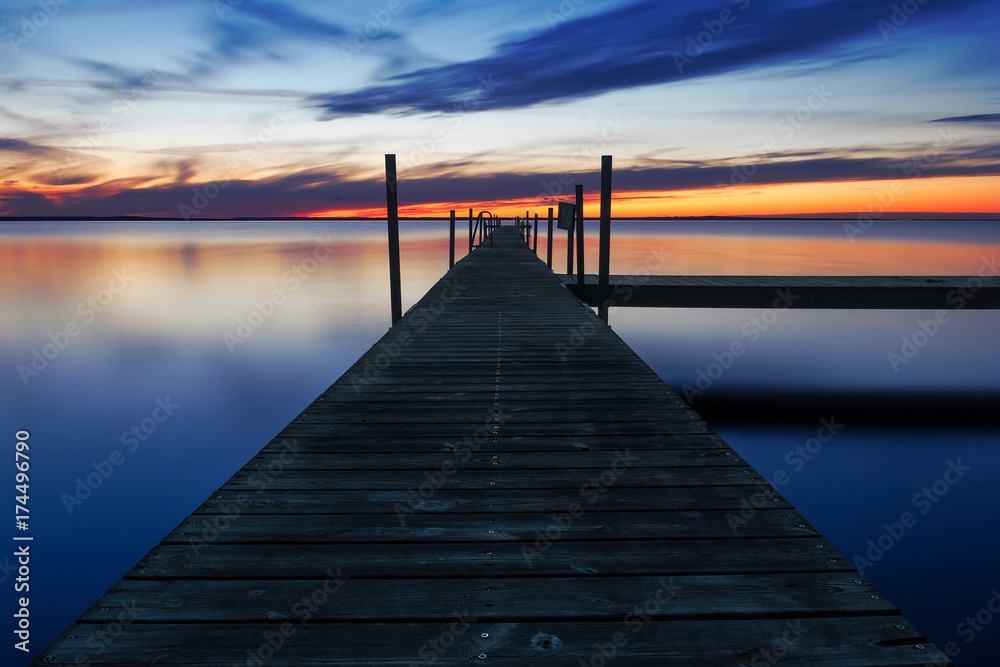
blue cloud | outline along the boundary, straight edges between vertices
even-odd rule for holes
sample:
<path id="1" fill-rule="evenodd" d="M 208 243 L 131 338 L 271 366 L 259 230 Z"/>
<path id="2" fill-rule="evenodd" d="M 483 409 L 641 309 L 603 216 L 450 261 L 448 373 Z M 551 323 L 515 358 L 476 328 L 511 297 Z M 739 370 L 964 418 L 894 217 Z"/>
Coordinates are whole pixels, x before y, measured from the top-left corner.
<path id="1" fill-rule="evenodd" d="M 254 181 L 232 181 L 203 213 L 207 217 L 275 217 L 303 215 L 336 208 L 379 208 L 385 205 L 384 183 L 379 179 L 353 180 L 347 171 L 311 169 Z M 136 215 L 178 217 L 181 204 L 190 204 L 197 190 L 188 180 L 187 165 L 177 164 L 177 178 L 172 184 L 148 186 L 158 175 L 96 183 L 62 199 L 58 204 L 34 192 L 16 191 L 5 194 L 0 212 L 9 215 L 112 216 Z M 472 176 L 443 175 L 411 178 L 402 172 L 399 187 L 400 205 L 429 204 L 438 202 L 534 199 L 544 207 L 570 195 L 573 187 L 559 184 L 567 174 L 547 173 L 527 174 L 501 173 Z M 781 159 L 756 165 L 745 182 L 754 185 L 907 179 L 906 159 L 846 156 L 792 159 L 790 154 L 774 156 Z M 733 166 L 694 161 L 680 165 L 654 166 L 615 169 L 615 197 L 627 197 L 629 192 L 662 192 L 716 188 L 718 183 L 732 184 Z M 1000 144 L 988 147 L 954 150 L 941 156 L 925 176 L 976 176 L 1000 174 L 997 160 L 969 160 L 970 153 L 982 159 L 987 148 L 992 155 L 1000 154 Z M 598 192 L 601 183 L 597 160 L 592 171 L 569 174 L 571 183 L 582 183 L 587 192 Z"/>
<path id="2" fill-rule="evenodd" d="M 866 40 L 882 40 L 879 21 L 891 20 L 891 7 L 868 0 L 829 0 L 817 2 L 732 0 L 697 6 L 653 0 L 643 0 L 605 12 L 555 24 L 552 29 L 501 44 L 491 56 L 472 61 L 422 69 L 393 77 L 385 84 L 345 93 L 331 93 L 316 97 L 314 102 L 332 117 L 388 111 L 408 113 L 455 111 L 456 104 L 478 94 L 480 77 L 492 76 L 501 88 L 481 105 L 486 109 L 519 108 L 545 102 L 573 100 L 616 90 L 721 74 L 764 65 L 795 62 L 816 64 L 837 49 Z M 954 0 L 946 5 L 931 3 L 923 6 L 914 21 L 983 4 L 983 0 Z"/>
<path id="3" fill-rule="evenodd" d="M 26 155 L 39 156 L 44 156 L 53 154 L 59 151 L 53 148 L 36 144 L 25 140 L 10 138 L 4 138 L 0 137 L 0 151 L 17 153 Z"/>
<path id="4" fill-rule="evenodd" d="M 990 114 L 980 114 L 959 116 L 936 119 L 928 122 L 952 123 L 956 122 L 963 123 L 1000 123 L 1000 113 L 994 113 Z"/>

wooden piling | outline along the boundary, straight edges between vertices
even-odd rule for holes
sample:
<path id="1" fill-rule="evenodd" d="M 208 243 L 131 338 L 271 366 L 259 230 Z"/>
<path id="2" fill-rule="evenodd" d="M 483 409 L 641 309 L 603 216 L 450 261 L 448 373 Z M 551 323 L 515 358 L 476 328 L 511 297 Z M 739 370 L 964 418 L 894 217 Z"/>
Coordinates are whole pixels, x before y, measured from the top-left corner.
<path id="1" fill-rule="evenodd" d="M 554 211 L 553 207 L 548 207 L 548 214 L 547 245 L 547 258 L 546 263 L 548 268 L 552 270 L 553 254 L 553 238 L 554 216 Z"/>
<path id="2" fill-rule="evenodd" d="M 449 269 L 454 267 L 455 261 L 456 213 L 456 210 L 450 210 L 450 217 L 449 252 Z"/>
<path id="3" fill-rule="evenodd" d="M 585 277 L 584 217 L 583 190 L 582 184 L 577 184 L 575 188 L 576 202 L 576 218 L 577 258 L 577 279 L 578 285 L 582 287 L 584 283 Z"/>
<path id="4" fill-rule="evenodd" d="M 402 318 L 400 257 L 399 242 L 396 154 L 385 154 L 388 233 L 390 277 L 391 319 L 393 325 Z"/>
<path id="5" fill-rule="evenodd" d="M 608 324 L 610 299 L 609 279 L 610 265 L 610 226 L 612 183 L 612 156 L 606 154 L 602 159 L 599 243 L 598 290 L 598 315 L 604 322 Z M 582 287 L 583 283 L 581 279 L 577 284 Z"/>

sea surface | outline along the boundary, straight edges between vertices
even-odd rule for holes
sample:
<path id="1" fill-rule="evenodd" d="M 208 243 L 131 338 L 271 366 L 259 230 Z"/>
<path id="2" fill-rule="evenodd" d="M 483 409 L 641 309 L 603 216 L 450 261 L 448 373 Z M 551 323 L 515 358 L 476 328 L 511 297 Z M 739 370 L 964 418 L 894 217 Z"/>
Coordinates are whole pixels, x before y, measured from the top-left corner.
<path id="1" fill-rule="evenodd" d="M 0 608 L 3 664 L 24 665 L 369 348 L 390 326 L 385 222 L 0 222 L 0 420 L 9 514 L 0 534 Z M 681 393 L 846 556 L 853 559 L 923 633 L 962 665 L 994 665 L 1000 650 L 1000 575 L 1000 344 L 1000 312 L 965 308 L 936 321 L 934 311 L 891 310 L 866 311 L 614 308 L 610 324 L 660 376 Z M 852 221 L 621 221 L 613 224 L 612 274 L 994 275 L 1000 255 L 1000 222 L 878 221 L 864 229 Z M 448 268 L 447 221 L 401 222 L 404 309 L 413 304 Z M 30 656 L 13 649 L 17 578 L 14 537 L 30 536 Z M 30 475 L 28 529 L 15 526 L 15 451 L 19 429 L 29 433 Z M 597 267 L 596 222 L 586 221 L 586 269 Z M 555 271 L 566 271 L 565 232 L 558 232 L 553 248 Z M 737 340 L 746 352 L 736 359 L 725 354 Z M 458 258 L 466 252 L 460 222 Z M 538 253 L 547 255 L 544 228 Z"/>

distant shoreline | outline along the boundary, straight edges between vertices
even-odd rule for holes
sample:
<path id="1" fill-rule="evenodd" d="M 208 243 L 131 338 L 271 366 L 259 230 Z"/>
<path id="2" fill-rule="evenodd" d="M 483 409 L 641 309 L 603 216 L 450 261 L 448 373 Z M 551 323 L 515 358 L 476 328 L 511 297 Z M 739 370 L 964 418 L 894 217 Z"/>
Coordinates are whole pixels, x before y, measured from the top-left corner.
<path id="1" fill-rule="evenodd" d="M 187 220 L 177 217 L 121 216 L 98 217 L 94 216 L 0 216 L 0 222 L 35 221 L 79 222 L 231 222 L 258 221 L 325 222 L 383 221 L 385 217 L 307 217 L 299 216 L 277 217 L 192 218 Z M 764 216 L 658 216 L 636 217 L 614 217 L 611 221 L 858 221 L 858 216 Z M 979 213 L 973 214 L 966 213 L 929 217 L 914 213 L 911 217 L 883 217 L 876 222 L 956 221 L 989 222 L 1000 222 L 1000 214 Z M 449 218 L 440 216 L 421 216 L 417 217 L 399 216 L 400 221 L 441 221 Z M 598 221 L 599 217 L 584 217 L 585 220 Z M 458 216 L 457 221 L 462 222 L 468 218 Z"/>

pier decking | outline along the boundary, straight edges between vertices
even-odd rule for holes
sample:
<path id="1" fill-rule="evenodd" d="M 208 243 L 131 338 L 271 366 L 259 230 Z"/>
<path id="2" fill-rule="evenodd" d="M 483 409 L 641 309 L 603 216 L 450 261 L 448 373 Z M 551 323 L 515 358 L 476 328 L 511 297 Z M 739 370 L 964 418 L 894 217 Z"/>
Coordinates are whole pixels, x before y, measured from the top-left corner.
<path id="1" fill-rule="evenodd" d="M 733 275 L 701 276 L 667 275 L 612 275 L 609 279 L 611 295 L 619 304 L 634 307 L 682 307 L 761 308 L 780 307 L 837 309 L 1000 309 L 1000 284 L 996 279 L 998 267 L 989 266 L 982 276 L 755 276 Z M 583 287 L 579 288 L 577 276 L 564 276 L 560 278 L 571 291 L 592 306 L 597 306 L 598 275 L 586 275 Z"/>
<path id="2" fill-rule="evenodd" d="M 658 377 L 617 335 L 565 288 L 510 227 L 499 227 L 493 241 L 461 261 L 360 360 L 150 552 L 36 659 L 39 665 L 103 664 L 212 665 L 716 665 L 900 665 L 951 664 L 898 610 Z M 114 639 L 94 647 L 98 631 Z"/>

